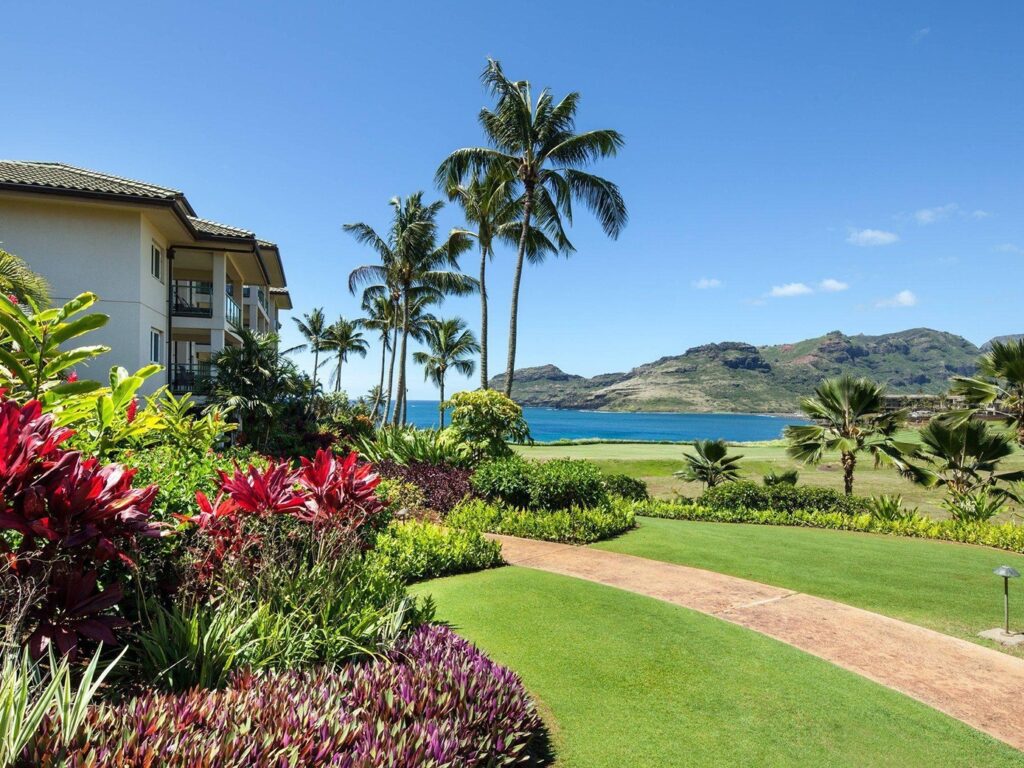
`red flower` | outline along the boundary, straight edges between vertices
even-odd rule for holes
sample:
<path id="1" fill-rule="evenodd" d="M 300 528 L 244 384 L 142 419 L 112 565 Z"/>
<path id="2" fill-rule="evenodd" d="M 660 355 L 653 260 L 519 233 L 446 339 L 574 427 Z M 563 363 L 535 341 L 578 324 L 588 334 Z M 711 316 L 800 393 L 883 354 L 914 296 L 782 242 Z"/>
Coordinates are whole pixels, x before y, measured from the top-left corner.
<path id="1" fill-rule="evenodd" d="M 11 293 L 12 294 L 8 294 L 8 298 L 13 304 L 17 304 L 19 303 L 19 299 L 18 298 L 15 294 Z"/>
<path id="2" fill-rule="evenodd" d="M 67 382 L 72 383 L 77 382 L 79 378 L 77 372 L 73 370 L 67 377 Z"/>
<path id="3" fill-rule="evenodd" d="M 133 398 L 127 407 L 126 412 L 126 419 L 128 423 L 132 423 L 136 417 L 138 409 L 138 398 Z"/>

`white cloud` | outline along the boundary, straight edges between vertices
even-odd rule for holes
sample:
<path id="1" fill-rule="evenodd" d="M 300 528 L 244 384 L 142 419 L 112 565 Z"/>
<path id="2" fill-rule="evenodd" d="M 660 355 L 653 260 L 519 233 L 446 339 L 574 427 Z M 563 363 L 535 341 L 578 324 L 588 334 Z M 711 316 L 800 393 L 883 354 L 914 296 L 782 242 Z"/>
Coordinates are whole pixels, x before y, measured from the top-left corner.
<path id="1" fill-rule="evenodd" d="M 972 218 L 978 220 L 989 218 L 992 214 L 989 212 L 981 209 L 977 209 L 969 213 L 969 216 Z"/>
<path id="2" fill-rule="evenodd" d="M 1024 248 L 1011 243 L 1004 243 L 998 246 L 997 246 L 995 250 L 1000 252 L 1014 254 L 1024 254 Z"/>
<path id="3" fill-rule="evenodd" d="M 889 245 L 898 241 L 900 237 L 895 233 L 882 230 L 872 229 L 851 229 L 849 235 L 846 241 L 851 244 L 864 247 Z"/>
<path id="4" fill-rule="evenodd" d="M 930 27 L 925 27 L 917 30 L 912 34 L 911 39 L 912 44 L 918 44 L 926 37 L 930 34 Z"/>
<path id="5" fill-rule="evenodd" d="M 772 287 L 770 292 L 770 296 L 775 297 L 791 297 L 813 293 L 813 289 L 804 283 L 800 282 L 796 282 Z"/>
<path id="6" fill-rule="evenodd" d="M 876 303 L 876 307 L 910 307 L 915 306 L 918 302 L 917 296 L 911 291 L 906 289 L 901 291 L 889 298 L 881 300 Z"/>
<path id="7" fill-rule="evenodd" d="M 958 211 L 959 207 L 956 203 L 949 203 L 944 205 L 930 208 L 923 208 L 918 210 L 913 214 L 916 221 L 920 224 L 924 225 L 931 224 L 946 218 Z"/>
<path id="8" fill-rule="evenodd" d="M 714 289 L 722 286 L 722 282 L 716 278 L 702 278 L 691 283 L 695 289 L 702 290 Z"/>
<path id="9" fill-rule="evenodd" d="M 826 292 L 839 292 L 847 290 L 849 287 L 848 283 L 843 282 L 833 278 L 826 278 L 819 283 L 818 286 L 819 290 Z"/>

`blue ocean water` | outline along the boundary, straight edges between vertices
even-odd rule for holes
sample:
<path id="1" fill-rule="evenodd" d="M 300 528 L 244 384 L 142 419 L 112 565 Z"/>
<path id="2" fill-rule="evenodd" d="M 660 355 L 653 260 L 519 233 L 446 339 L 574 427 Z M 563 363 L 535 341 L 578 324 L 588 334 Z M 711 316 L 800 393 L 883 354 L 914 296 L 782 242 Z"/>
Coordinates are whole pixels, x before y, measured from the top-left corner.
<path id="1" fill-rule="evenodd" d="M 563 410 L 540 408 L 524 408 L 524 414 L 535 441 L 546 442 L 563 439 L 584 439 L 591 438 L 648 441 L 685 441 L 697 439 L 724 439 L 730 441 L 759 441 L 780 438 L 785 425 L 806 422 L 797 418 L 747 414 L 666 413 L 632 413 Z M 437 426 L 438 421 L 438 401 L 409 400 L 408 421 L 419 427 Z"/>

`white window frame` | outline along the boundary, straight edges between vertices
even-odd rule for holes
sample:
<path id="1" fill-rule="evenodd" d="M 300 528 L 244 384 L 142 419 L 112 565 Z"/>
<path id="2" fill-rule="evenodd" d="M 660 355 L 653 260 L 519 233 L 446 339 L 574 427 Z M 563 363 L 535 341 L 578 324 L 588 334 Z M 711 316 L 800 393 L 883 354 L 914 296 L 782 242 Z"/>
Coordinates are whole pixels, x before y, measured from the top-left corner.
<path id="1" fill-rule="evenodd" d="M 151 252 L 150 267 L 152 276 L 162 284 L 164 283 L 164 258 L 163 249 L 155 242 L 151 242 Z"/>
<path id="2" fill-rule="evenodd" d="M 163 365 L 164 349 L 164 334 L 162 330 L 151 327 L 150 332 L 149 346 L 150 362 Z"/>

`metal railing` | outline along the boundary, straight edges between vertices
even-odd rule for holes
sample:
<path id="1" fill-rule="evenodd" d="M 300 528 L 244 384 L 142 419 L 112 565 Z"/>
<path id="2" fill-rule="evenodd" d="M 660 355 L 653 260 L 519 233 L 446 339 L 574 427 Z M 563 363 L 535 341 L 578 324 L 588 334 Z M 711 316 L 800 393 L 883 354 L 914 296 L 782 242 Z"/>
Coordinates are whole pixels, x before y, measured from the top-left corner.
<path id="1" fill-rule="evenodd" d="M 212 317 L 212 283 L 202 281 L 184 280 L 174 280 L 172 286 L 172 314 L 176 316 L 207 318 Z"/>
<path id="2" fill-rule="evenodd" d="M 230 295 L 226 295 L 225 318 L 228 325 L 238 327 L 242 327 L 242 315 L 240 306 Z"/>
<path id="3" fill-rule="evenodd" d="M 209 394 L 213 391 L 213 387 L 216 380 L 216 367 L 212 362 L 203 361 L 201 362 L 175 363 L 171 364 L 170 390 L 176 395 L 188 393 L 203 395 Z"/>

